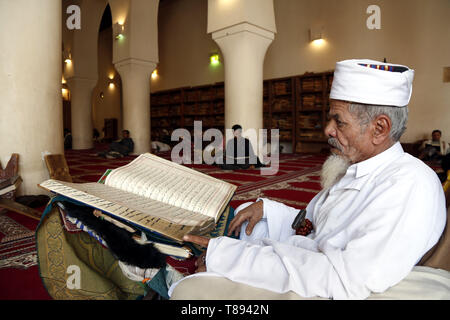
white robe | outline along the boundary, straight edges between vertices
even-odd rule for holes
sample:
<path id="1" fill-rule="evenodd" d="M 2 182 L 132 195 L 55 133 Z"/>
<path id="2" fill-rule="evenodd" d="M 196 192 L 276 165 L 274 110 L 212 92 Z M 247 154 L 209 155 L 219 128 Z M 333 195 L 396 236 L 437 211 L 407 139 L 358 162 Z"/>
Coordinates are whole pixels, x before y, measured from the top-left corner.
<path id="1" fill-rule="evenodd" d="M 372 158 L 349 167 L 344 177 L 333 186 L 318 193 L 307 206 L 307 217 L 313 222 L 314 230 L 308 237 L 297 236 L 291 228 L 291 224 L 299 210 L 268 199 L 264 199 L 264 217 L 256 226 L 249 238 L 245 234 L 245 224 L 241 230 L 241 241 L 224 236 L 210 239 L 206 259 L 207 272 L 194 275 L 219 275 L 241 283 L 281 293 L 291 290 L 304 297 L 315 296 L 338 299 L 365 299 L 372 292 L 382 292 L 401 281 L 412 269 L 426 252 L 438 241 L 446 223 L 445 197 L 440 182 L 436 174 L 421 161 L 404 152 L 399 142 L 394 146 Z M 170 295 L 177 284 L 169 289 Z"/>

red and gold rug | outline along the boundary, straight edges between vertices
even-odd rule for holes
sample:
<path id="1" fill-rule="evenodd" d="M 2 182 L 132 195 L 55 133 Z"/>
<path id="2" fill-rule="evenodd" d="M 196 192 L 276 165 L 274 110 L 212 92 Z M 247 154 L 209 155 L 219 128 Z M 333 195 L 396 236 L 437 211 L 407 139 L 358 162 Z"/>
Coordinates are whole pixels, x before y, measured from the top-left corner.
<path id="1" fill-rule="evenodd" d="M 36 253 L 35 246 L 34 231 L 37 225 L 33 220 L 15 213 L 6 211 L 0 214 L 0 269 L 13 267 L 12 268 L 26 269 L 32 266 L 36 265 Z"/>
<path id="2" fill-rule="evenodd" d="M 35 240 L 35 231 L 38 221 L 22 215 L 12 212 L 2 211 L 0 215 L 0 300 L 13 299 L 50 299 L 42 283 L 38 273 L 37 258 Z"/>
<path id="3" fill-rule="evenodd" d="M 225 180 L 238 186 L 237 190 L 230 204 L 234 208 L 247 201 L 254 201 L 259 197 L 266 197 L 299 209 L 305 208 L 308 202 L 321 190 L 319 172 L 327 155 L 297 154 L 281 154 L 279 161 L 279 170 L 275 175 L 263 176 L 258 169 L 240 170 L 223 170 L 218 167 L 204 164 L 191 164 L 187 166 L 216 178 Z M 40 280 L 38 271 L 34 233 L 38 222 L 27 217 L 12 212 L 0 213 L 0 299 L 50 299 Z M 96 182 L 107 169 L 113 169 L 125 165 L 137 157 L 133 156 L 117 159 L 106 159 L 96 156 L 97 152 L 104 150 L 105 145 L 98 145 L 95 150 L 69 150 L 65 154 L 74 182 Z M 170 152 L 157 154 L 166 159 L 170 159 Z"/>
<path id="4" fill-rule="evenodd" d="M 263 176 L 258 169 L 240 170 L 223 170 L 218 167 L 204 164 L 191 164 L 187 166 L 216 178 L 225 180 L 238 186 L 236 193 L 230 204 L 235 208 L 242 203 L 248 201 L 254 201 L 259 197 L 267 197 L 297 208 L 304 208 L 308 202 L 320 189 L 318 181 L 318 174 L 322 164 L 325 159 L 326 155 L 310 155 L 280 154 L 279 172 L 271 176 Z M 12 212 L 0 213 L 0 299 L 50 299 L 39 277 L 34 234 L 38 221 L 29 218 Z M 107 159 L 96 156 L 97 152 L 104 149 L 105 145 L 98 145 L 95 150 L 70 150 L 65 152 L 66 159 L 74 182 L 97 182 L 106 169 L 113 169 L 125 165 L 137 157 L 132 156 L 116 159 Z M 157 155 L 170 160 L 170 152 L 164 152 Z"/>

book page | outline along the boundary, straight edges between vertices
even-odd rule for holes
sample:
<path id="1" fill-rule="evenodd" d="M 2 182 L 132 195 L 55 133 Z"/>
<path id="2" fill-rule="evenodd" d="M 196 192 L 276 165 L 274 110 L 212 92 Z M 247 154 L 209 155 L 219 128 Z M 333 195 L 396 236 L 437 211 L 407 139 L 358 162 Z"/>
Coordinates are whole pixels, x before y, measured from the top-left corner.
<path id="1" fill-rule="evenodd" d="M 216 222 L 228 203 L 237 187 L 236 186 L 183 166 L 153 155 L 147 153 L 140 156 L 130 163 L 122 167 L 113 170 L 106 179 L 105 184 L 146 198 L 162 202 L 207 216 L 214 218 Z"/>
<path id="2" fill-rule="evenodd" d="M 152 199 L 146 198 L 101 184 L 97 183 L 85 183 L 81 184 L 64 182 L 50 179 L 40 184 L 41 187 L 84 203 L 116 216 L 124 219 L 148 229 L 156 231 L 180 242 L 184 234 L 204 234 L 214 228 L 214 222 L 212 218 L 200 215 L 182 208 L 169 205 Z"/>

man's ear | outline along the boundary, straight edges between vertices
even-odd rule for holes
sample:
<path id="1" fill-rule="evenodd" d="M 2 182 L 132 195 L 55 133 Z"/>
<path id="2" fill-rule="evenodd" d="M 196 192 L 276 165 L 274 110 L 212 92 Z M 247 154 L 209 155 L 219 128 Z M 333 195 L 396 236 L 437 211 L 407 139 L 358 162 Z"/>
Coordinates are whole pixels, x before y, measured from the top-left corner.
<path id="1" fill-rule="evenodd" d="M 387 139 L 389 139 L 391 129 L 392 125 L 391 119 L 386 115 L 382 114 L 377 117 L 373 122 L 373 136 L 372 138 L 373 144 L 377 145 L 381 144 Z"/>

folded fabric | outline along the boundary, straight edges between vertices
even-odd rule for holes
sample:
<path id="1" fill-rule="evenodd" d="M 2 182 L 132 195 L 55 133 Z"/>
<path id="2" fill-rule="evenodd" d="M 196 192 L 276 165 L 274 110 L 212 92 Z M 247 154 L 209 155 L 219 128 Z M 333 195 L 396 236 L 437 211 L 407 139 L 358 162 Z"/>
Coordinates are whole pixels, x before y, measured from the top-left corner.
<path id="1" fill-rule="evenodd" d="M 93 209 L 89 207 L 81 205 L 77 205 L 71 202 L 65 201 L 61 201 L 56 204 L 61 207 L 68 215 L 82 222 L 88 229 L 93 237 L 97 239 L 101 239 L 111 251 L 114 256 L 119 260 L 141 268 L 160 268 L 165 265 L 166 257 L 154 247 L 152 243 L 142 244 L 137 243 L 132 237 L 132 233 L 126 230 L 116 226 L 110 222 L 98 218 L 93 215 Z"/>

